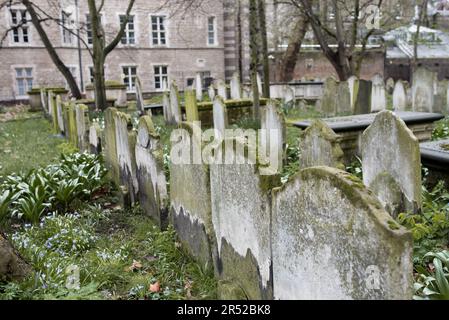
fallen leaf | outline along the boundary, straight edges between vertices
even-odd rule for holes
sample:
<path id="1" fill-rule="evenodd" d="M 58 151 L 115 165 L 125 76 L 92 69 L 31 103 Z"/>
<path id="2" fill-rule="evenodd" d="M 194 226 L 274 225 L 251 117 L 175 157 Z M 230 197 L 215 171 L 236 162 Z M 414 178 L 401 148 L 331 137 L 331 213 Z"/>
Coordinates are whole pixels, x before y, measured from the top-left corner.
<path id="1" fill-rule="evenodd" d="M 159 281 L 155 283 L 150 285 L 149 290 L 152 293 L 158 293 L 160 290 L 160 285 Z"/>
<path id="2" fill-rule="evenodd" d="M 138 270 L 142 268 L 143 267 L 141 262 L 134 260 L 131 266 L 125 268 L 125 271 L 129 272 L 132 271 Z"/>

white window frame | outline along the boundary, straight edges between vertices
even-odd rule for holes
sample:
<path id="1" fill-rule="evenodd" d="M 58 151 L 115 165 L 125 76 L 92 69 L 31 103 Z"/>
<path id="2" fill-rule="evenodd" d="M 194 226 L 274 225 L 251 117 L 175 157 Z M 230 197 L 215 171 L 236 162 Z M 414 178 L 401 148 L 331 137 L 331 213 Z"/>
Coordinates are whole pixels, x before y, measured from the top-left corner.
<path id="1" fill-rule="evenodd" d="M 12 65 L 11 67 L 13 75 L 14 81 L 14 89 L 16 98 L 22 99 L 26 99 L 28 97 L 28 93 L 32 88 L 35 82 L 35 66 L 31 65 Z M 24 76 L 18 77 L 17 72 L 18 69 L 26 70 L 27 69 L 31 69 L 31 76 Z M 20 94 L 19 83 L 19 79 L 24 79 L 26 84 L 26 86 L 24 94 Z M 32 83 L 31 84 L 31 88 L 28 84 L 28 80 L 31 79 Z"/>
<path id="2" fill-rule="evenodd" d="M 207 41 L 207 46 L 211 47 L 213 46 L 217 46 L 218 44 L 218 34 L 217 21 L 217 17 L 215 16 L 208 16 L 206 20 L 207 22 L 206 27 L 207 32 L 207 36 L 206 43 Z M 210 19 L 213 19 L 213 30 L 214 42 L 212 43 L 209 42 L 210 38 L 210 33 L 211 31 L 209 30 L 210 24 Z"/>
<path id="3" fill-rule="evenodd" d="M 6 13 L 7 19 L 10 28 L 15 28 L 13 27 L 18 26 L 17 28 L 19 41 L 16 43 L 15 38 L 14 30 L 10 31 L 11 36 L 10 37 L 10 46 L 30 46 L 32 41 L 31 34 L 31 28 L 30 17 L 25 7 L 19 6 L 12 6 L 7 8 Z M 17 21 L 23 20 L 22 12 L 26 12 L 26 16 L 27 22 L 25 25 L 19 26 L 20 24 L 19 22 L 13 23 L 13 12 L 20 12 L 20 17 Z M 26 34 L 28 41 L 24 43 L 24 29 L 27 30 Z"/>
<path id="4" fill-rule="evenodd" d="M 122 76 L 122 80 L 123 84 L 124 84 L 127 85 L 127 92 L 131 93 L 135 91 L 136 79 L 138 75 L 138 65 L 134 64 L 121 64 L 120 67 L 121 72 Z M 137 69 L 134 77 L 134 81 L 132 80 L 132 76 L 130 72 L 129 71 L 133 68 Z M 125 79 L 126 78 L 128 78 L 131 77 L 130 82 L 127 84 L 126 84 Z M 124 73 L 124 71 L 125 67 L 129 73 L 127 74 Z"/>
<path id="5" fill-rule="evenodd" d="M 153 86 L 155 91 L 157 92 L 161 92 L 164 90 L 163 85 L 164 81 L 163 81 L 165 76 L 166 77 L 167 81 L 168 86 L 170 82 L 170 69 L 169 64 L 165 63 L 154 63 L 152 64 L 151 64 L 153 76 Z M 157 67 L 161 68 L 162 67 L 166 67 L 167 69 L 165 74 L 163 73 L 156 73 L 156 69 Z M 157 88 L 156 84 L 156 82 L 157 84 L 156 77 L 160 77 L 159 84 L 160 82 L 160 88 Z"/>
<path id="6" fill-rule="evenodd" d="M 168 30 L 169 26 L 168 19 L 168 15 L 163 13 L 158 13 L 160 14 L 150 14 L 149 18 L 150 28 L 150 46 L 153 47 L 168 47 L 169 45 L 169 34 Z M 160 27 L 160 21 L 157 21 L 157 30 L 153 30 L 153 18 L 157 18 L 158 19 L 163 18 L 163 25 L 164 29 L 163 31 Z M 165 44 L 161 44 L 161 33 L 163 32 L 165 36 Z M 155 39 L 153 35 L 154 32 L 158 33 L 157 34 L 157 44 L 153 44 Z"/>
<path id="7" fill-rule="evenodd" d="M 70 13 L 70 14 L 63 10 L 61 10 L 61 41 L 63 45 L 68 46 L 73 46 L 75 43 L 75 38 L 72 32 L 73 32 L 75 23 L 75 21 L 72 17 L 73 13 Z M 68 36 L 70 40 L 68 43 L 66 40 L 67 36 Z M 67 21 L 65 20 L 68 19 Z"/>
<path id="8" fill-rule="evenodd" d="M 132 15 L 131 13 L 130 17 L 133 18 L 133 31 L 129 30 L 129 21 L 127 24 L 125 28 L 125 33 L 119 43 L 120 46 L 136 46 L 137 44 L 137 25 L 138 27 L 137 19 L 137 15 Z M 119 29 L 121 25 L 121 17 L 126 17 L 126 13 L 124 14 L 117 14 L 118 19 L 119 23 Z M 134 43 L 129 43 L 130 36 L 129 35 L 130 31 L 134 33 Z M 122 43 L 122 39 L 126 39 L 126 43 Z"/>

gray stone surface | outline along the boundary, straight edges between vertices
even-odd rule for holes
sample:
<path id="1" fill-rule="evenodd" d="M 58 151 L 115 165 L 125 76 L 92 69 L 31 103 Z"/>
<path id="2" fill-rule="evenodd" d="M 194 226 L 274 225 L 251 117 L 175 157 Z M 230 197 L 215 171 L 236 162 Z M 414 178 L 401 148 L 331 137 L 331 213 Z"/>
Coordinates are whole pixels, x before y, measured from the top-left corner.
<path id="1" fill-rule="evenodd" d="M 96 122 L 90 126 L 89 131 L 89 139 L 90 153 L 98 155 L 101 154 L 102 150 L 102 134 L 101 129 L 98 123 Z"/>
<path id="2" fill-rule="evenodd" d="M 222 80 L 217 80 L 215 84 L 215 85 L 217 88 L 217 95 L 221 97 L 223 100 L 227 100 L 228 98 L 227 88 L 226 83 Z"/>
<path id="3" fill-rule="evenodd" d="M 317 299 L 346 300 L 387 299 L 411 299 L 413 294 L 413 267 L 412 258 L 413 246 L 411 234 L 395 222 L 391 218 L 378 201 L 361 183 L 345 172 L 326 167 L 316 167 L 303 170 L 282 188 L 273 191 L 272 236 L 274 299 Z"/>
<path id="4" fill-rule="evenodd" d="M 419 67 L 413 74 L 412 91 L 412 101 L 413 111 L 418 112 L 433 112 L 434 102 L 435 80 L 435 73 L 423 67 Z"/>
<path id="5" fill-rule="evenodd" d="M 119 185 L 123 197 L 122 201 L 125 206 L 130 207 L 136 203 L 138 191 L 138 184 L 136 176 L 136 161 L 135 156 L 136 134 L 132 129 L 132 125 L 130 116 L 121 112 L 116 112 L 114 121 L 115 119 L 116 148 L 119 173 Z"/>
<path id="6" fill-rule="evenodd" d="M 406 111 L 408 103 L 407 102 L 407 96 L 404 84 L 401 80 L 398 80 L 395 85 L 394 87 L 393 96 L 393 109 L 396 111 Z"/>
<path id="7" fill-rule="evenodd" d="M 168 123 L 173 125 L 174 124 L 178 124 L 182 121 L 181 114 L 180 98 L 178 88 L 174 80 L 171 84 L 170 89 L 170 105 L 171 115 L 170 113 L 171 118 L 168 119 Z"/>
<path id="8" fill-rule="evenodd" d="M 343 81 L 344 82 L 339 82 L 337 94 L 337 106 L 336 113 L 341 115 L 342 114 L 348 114 L 348 115 L 352 114 L 351 101 L 349 86 L 347 82 Z"/>
<path id="9" fill-rule="evenodd" d="M 219 268 L 218 272 L 220 279 L 230 281 L 237 284 L 249 299 L 271 299 L 271 278 L 270 274 L 271 262 L 270 235 L 270 210 L 269 193 L 273 185 L 271 182 L 274 177 L 265 177 L 258 175 L 257 165 L 247 164 L 237 164 L 233 165 L 219 164 L 214 164 L 210 166 L 211 183 L 212 219 L 218 250 Z"/>
<path id="10" fill-rule="evenodd" d="M 196 74 L 195 83 L 196 97 L 197 101 L 202 101 L 203 99 L 203 86 L 202 88 L 203 83 L 202 78 L 200 73 L 198 73 Z"/>
<path id="11" fill-rule="evenodd" d="M 216 96 L 213 103 L 213 118 L 214 128 L 217 132 L 222 138 L 225 137 L 225 131 L 228 127 L 228 118 L 226 105 L 222 97 L 220 96 Z"/>
<path id="12" fill-rule="evenodd" d="M 285 119 L 280 109 L 280 107 L 274 100 L 270 100 L 267 104 L 261 111 L 261 126 L 260 147 L 262 151 L 259 154 L 259 161 L 262 161 L 268 165 L 265 167 L 260 167 L 261 171 L 261 174 L 266 175 L 278 174 L 282 171 L 285 145 L 284 144 L 286 137 Z"/>
<path id="13" fill-rule="evenodd" d="M 301 134 L 299 146 L 300 153 L 299 160 L 299 164 L 301 169 L 317 166 L 326 166 L 344 169 L 343 160 L 344 155 L 339 143 L 341 138 L 324 122 L 320 120 L 315 120 L 312 125 Z"/>
<path id="14" fill-rule="evenodd" d="M 240 81 L 240 77 L 238 72 L 235 72 L 230 82 L 230 89 L 231 99 L 235 100 L 239 100 L 242 99 L 242 91 Z"/>
<path id="15" fill-rule="evenodd" d="M 320 106 L 320 111 L 326 116 L 335 116 L 337 111 L 337 107 L 338 101 L 336 94 L 338 95 L 338 89 L 339 85 L 337 79 L 336 81 L 334 77 L 330 77 L 325 80 L 324 86 L 324 91 Z"/>
<path id="16" fill-rule="evenodd" d="M 371 103 L 372 85 L 371 81 L 362 80 L 358 80 L 355 85 L 354 97 L 353 114 L 357 115 L 362 114 L 367 114 L 371 113 Z"/>
<path id="17" fill-rule="evenodd" d="M 138 112 L 142 115 L 145 113 L 145 105 L 143 96 L 142 87 L 140 80 L 137 76 L 136 78 L 135 86 L 136 98 L 136 107 Z M 151 112 L 151 110 L 148 111 Z"/>
<path id="18" fill-rule="evenodd" d="M 86 152 L 90 150 L 89 146 L 88 137 L 89 133 L 88 130 L 90 126 L 89 122 L 88 107 L 84 105 L 75 105 L 75 114 L 77 134 L 77 146 L 81 152 Z"/>
<path id="19" fill-rule="evenodd" d="M 166 227 L 168 223 L 168 204 L 169 200 L 168 196 L 166 179 L 164 169 L 163 154 L 163 150 L 160 142 L 160 138 L 156 132 L 150 116 L 144 116 L 140 118 L 137 136 L 137 141 L 135 150 L 136 168 L 136 176 L 138 184 L 139 196 L 139 201 L 146 214 L 150 216 L 160 228 Z"/>
<path id="20" fill-rule="evenodd" d="M 386 98 L 386 92 L 383 78 L 380 74 L 376 74 L 372 79 L 372 84 L 371 105 L 371 111 L 374 112 L 378 112 L 386 109 L 387 105 Z"/>
<path id="21" fill-rule="evenodd" d="M 361 143 L 363 175 L 365 185 L 369 187 L 377 196 L 389 213 L 393 216 L 405 211 L 414 212 L 419 212 L 422 204 L 421 193 L 422 184 L 421 175 L 421 162 L 419 145 L 419 141 L 407 127 L 403 120 L 397 115 L 389 111 L 383 111 L 376 116 L 375 120 L 369 128 L 363 133 Z"/>
<path id="22" fill-rule="evenodd" d="M 64 134 L 66 129 L 65 128 L 63 114 L 63 109 L 62 100 L 60 95 L 59 94 L 56 98 L 56 104 L 57 116 L 57 120 L 60 132 L 60 133 Z"/>
<path id="23" fill-rule="evenodd" d="M 180 164 L 170 163 L 170 200 L 171 204 L 170 215 L 171 222 L 184 246 L 187 250 L 203 267 L 210 268 L 214 267 L 213 259 L 216 249 L 215 240 L 215 236 L 212 224 L 211 194 L 210 185 L 210 175 L 208 166 L 199 162 L 192 161 L 190 164 Z M 193 134 L 194 131 L 192 125 L 188 123 L 183 123 L 182 128 L 186 131 L 180 139 L 181 148 L 187 150 L 190 154 L 191 159 L 194 159 L 194 153 L 202 151 L 194 149 L 201 146 L 201 132 L 199 129 L 199 134 Z"/>

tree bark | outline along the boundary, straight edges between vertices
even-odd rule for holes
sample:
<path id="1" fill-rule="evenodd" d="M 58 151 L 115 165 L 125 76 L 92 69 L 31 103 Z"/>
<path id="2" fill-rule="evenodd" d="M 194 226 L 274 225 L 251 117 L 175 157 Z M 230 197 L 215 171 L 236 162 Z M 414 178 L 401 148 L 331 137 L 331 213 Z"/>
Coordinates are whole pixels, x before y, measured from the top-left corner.
<path id="1" fill-rule="evenodd" d="M 112 41 L 107 46 L 106 44 L 105 33 L 101 21 L 101 10 L 104 3 L 103 1 L 98 9 L 95 0 L 88 0 L 89 15 L 91 20 L 93 56 L 95 92 L 95 101 L 97 110 L 105 110 L 107 107 L 107 99 L 105 83 L 104 67 L 108 54 L 113 51 L 120 41 L 124 34 L 135 0 L 130 0 L 127 8 L 126 17 L 122 23 L 119 31 Z"/>
<path id="2" fill-rule="evenodd" d="M 57 68 L 65 78 L 67 82 L 73 97 L 77 99 L 81 99 L 82 97 L 81 92 L 77 83 L 74 77 L 70 71 L 60 58 L 48 37 L 47 33 L 42 26 L 39 17 L 34 8 L 32 3 L 28 0 L 22 0 L 22 2 L 26 8 L 31 17 L 32 22 L 38 33 L 51 59 Z"/>
<path id="3" fill-rule="evenodd" d="M 280 68 L 280 81 L 285 82 L 289 82 L 293 80 L 294 74 L 294 70 L 296 66 L 303 40 L 307 31 L 309 25 L 306 17 L 301 13 L 293 30 L 293 34 L 290 40 L 286 51 L 283 56 Z"/>
<path id="4" fill-rule="evenodd" d="M 258 0 L 258 14 L 260 27 L 262 50 L 263 74 L 263 96 L 266 98 L 270 98 L 270 69 L 269 64 L 268 41 L 267 37 L 266 14 L 266 7 L 265 0 Z"/>
<path id="5" fill-rule="evenodd" d="M 253 118 L 259 121 L 260 117 L 260 95 L 257 82 L 257 71 L 259 63 L 259 53 L 258 49 L 259 45 L 258 37 L 259 33 L 258 26 L 258 19 L 257 0 L 249 0 L 249 9 L 250 47 L 251 57 L 250 66 L 251 80 L 253 95 Z"/>
<path id="6" fill-rule="evenodd" d="M 30 265 L 20 256 L 9 242 L 4 234 L 0 230 L 0 281 L 20 280 L 26 277 L 30 273 L 31 269 Z"/>

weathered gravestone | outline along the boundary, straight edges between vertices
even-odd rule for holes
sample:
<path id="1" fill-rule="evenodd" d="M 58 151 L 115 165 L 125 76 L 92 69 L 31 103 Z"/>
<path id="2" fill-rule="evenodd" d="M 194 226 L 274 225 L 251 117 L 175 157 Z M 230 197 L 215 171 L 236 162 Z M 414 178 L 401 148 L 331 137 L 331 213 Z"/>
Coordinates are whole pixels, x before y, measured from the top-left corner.
<path id="1" fill-rule="evenodd" d="M 261 111 L 261 125 L 259 161 L 264 165 L 259 167 L 262 175 L 269 175 L 278 174 L 282 171 L 284 155 L 284 142 L 286 138 L 286 130 L 284 117 L 279 107 L 275 101 L 270 100 L 267 104 Z"/>
<path id="2" fill-rule="evenodd" d="M 393 109 L 396 111 L 406 111 L 408 105 L 407 100 L 407 96 L 404 84 L 401 80 L 398 80 L 395 85 L 393 93 Z"/>
<path id="3" fill-rule="evenodd" d="M 421 190 L 422 186 L 421 175 L 421 162 L 419 145 L 419 141 L 407 127 L 405 123 L 395 114 L 389 111 L 383 111 L 377 115 L 371 126 L 363 133 L 361 143 L 363 174 L 364 182 L 377 196 L 389 213 L 394 217 L 401 212 L 419 212 L 421 208 Z"/>
<path id="4" fill-rule="evenodd" d="M 136 98 L 136 108 L 140 115 L 143 115 L 145 112 L 145 107 L 142 89 L 142 86 L 139 78 L 137 76 L 135 80 Z"/>
<path id="5" fill-rule="evenodd" d="M 213 106 L 213 120 L 214 128 L 216 131 L 216 136 L 223 138 L 225 137 L 225 131 L 228 127 L 228 117 L 226 105 L 223 99 L 219 96 L 218 96 L 214 99 Z"/>
<path id="6" fill-rule="evenodd" d="M 434 97 L 434 103 L 433 112 L 435 112 L 442 113 L 446 111 L 447 96 L 448 86 L 448 80 L 444 80 L 440 81 L 435 81 L 436 87 L 436 93 Z"/>
<path id="7" fill-rule="evenodd" d="M 195 81 L 196 99 L 198 101 L 202 101 L 203 99 L 203 90 L 202 83 L 203 85 L 201 74 L 197 72 Z"/>
<path id="8" fill-rule="evenodd" d="M 217 80 L 216 83 L 217 91 L 217 95 L 220 96 L 223 100 L 227 100 L 228 98 L 227 92 L 227 88 L 226 83 L 222 80 Z"/>
<path id="9" fill-rule="evenodd" d="M 264 96 L 263 95 L 263 86 L 260 74 L 258 72 L 256 75 L 256 81 L 259 94 L 260 97 Z"/>
<path id="10" fill-rule="evenodd" d="M 104 137 L 105 163 L 110 177 L 118 187 L 120 185 L 118 157 L 117 156 L 116 129 L 116 125 L 115 120 L 117 112 L 118 112 L 116 108 L 107 108 L 104 114 L 105 122 Z"/>
<path id="11" fill-rule="evenodd" d="M 208 95 L 210 100 L 213 101 L 216 95 L 215 93 L 215 89 L 213 85 L 211 85 L 210 87 L 209 85 L 208 91 Z"/>
<path id="12" fill-rule="evenodd" d="M 220 280 L 229 285 L 219 287 L 219 295 L 221 299 L 238 298 L 247 298 L 253 300 L 268 299 L 272 297 L 270 234 L 270 199 L 269 195 L 272 188 L 278 185 L 279 181 L 276 176 L 261 176 L 256 165 L 245 159 L 243 164 L 210 164 L 210 177 L 212 209 L 212 222 L 216 237 L 218 252 L 218 265 L 217 272 Z M 240 141 L 235 139 L 235 149 L 225 149 L 225 158 L 238 157 L 235 150 L 241 150 Z M 229 157 L 228 152 L 234 153 Z"/>
<path id="13" fill-rule="evenodd" d="M 101 144 L 102 139 L 101 138 L 102 134 L 100 126 L 96 121 L 95 123 L 94 123 L 90 126 L 89 131 L 89 141 L 90 153 L 97 155 L 101 154 L 102 152 L 102 142 Z"/>
<path id="14" fill-rule="evenodd" d="M 358 79 L 356 76 L 352 76 L 348 78 L 347 82 L 349 90 L 350 98 L 350 104 L 351 110 L 354 110 L 354 104 L 356 100 L 355 98 L 355 94 L 356 90 L 355 87 L 357 83 L 358 85 Z"/>
<path id="15" fill-rule="evenodd" d="M 182 121 L 181 114 L 180 100 L 178 88 L 175 82 L 173 81 L 170 88 L 170 112 L 168 115 L 168 124 L 175 125 L 173 124 L 178 124 Z"/>
<path id="16" fill-rule="evenodd" d="M 412 93 L 412 99 L 413 111 L 418 112 L 433 112 L 434 101 L 435 79 L 435 73 L 423 67 L 419 67 L 413 74 Z"/>
<path id="17" fill-rule="evenodd" d="M 80 151 L 84 152 L 89 150 L 88 135 L 89 122 L 88 107 L 85 105 L 80 104 L 75 106 L 76 125 L 77 133 L 77 146 Z"/>
<path id="18" fill-rule="evenodd" d="M 348 173 L 330 167 L 316 167 L 302 170 L 282 188 L 273 190 L 272 232 L 273 274 L 274 299 L 323 300 L 411 299 L 413 295 L 413 264 L 412 260 L 413 244 L 411 234 L 393 220 L 382 208 L 381 204 L 363 185 Z"/>
<path id="19" fill-rule="evenodd" d="M 386 109 L 387 105 L 386 98 L 386 92 L 383 78 L 380 74 L 376 74 L 372 79 L 372 83 L 371 104 L 371 111 L 374 112 L 378 112 Z"/>
<path id="20" fill-rule="evenodd" d="M 357 115 L 360 114 L 367 114 L 371 113 L 371 101 L 372 85 L 371 81 L 362 80 L 358 80 L 355 84 L 354 91 L 353 114 Z"/>
<path id="21" fill-rule="evenodd" d="M 170 124 L 168 123 L 174 122 L 172 113 L 171 108 L 170 97 L 170 93 L 168 92 L 163 92 L 162 99 L 163 112 L 165 123 Z"/>
<path id="22" fill-rule="evenodd" d="M 49 113 L 52 120 L 53 126 L 53 131 L 56 133 L 60 132 L 59 131 L 59 127 L 57 114 L 56 95 L 51 91 L 49 91 L 48 94 L 48 102 L 50 110 L 50 113 Z"/>
<path id="23" fill-rule="evenodd" d="M 196 97 L 196 91 L 190 88 L 187 88 L 184 93 L 185 95 L 185 100 L 186 120 L 188 122 L 199 121 L 199 115 Z"/>
<path id="24" fill-rule="evenodd" d="M 230 87 L 231 99 L 235 100 L 239 100 L 242 99 L 242 92 L 240 82 L 240 77 L 238 73 L 234 73 L 230 83 Z"/>
<path id="25" fill-rule="evenodd" d="M 71 144 L 76 147 L 78 146 L 78 133 L 76 117 L 76 108 L 74 104 L 70 102 L 66 105 L 67 122 L 68 132 L 68 137 Z"/>
<path id="26" fill-rule="evenodd" d="M 341 114 L 352 114 L 351 101 L 350 93 L 348 83 L 343 81 L 339 82 L 338 86 L 337 97 L 336 113 Z"/>
<path id="27" fill-rule="evenodd" d="M 395 82 L 393 78 L 389 77 L 386 82 L 386 88 L 387 92 L 389 95 L 393 94 L 394 89 L 395 85 Z"/>
<path id="28" fill-rule="evenodd" d="M 325 166 L 338 168 L 344 170 L 345 168 L 343 162 L 344 153 L 340 146 L 340 138 L 326 123 L 321 120 L 317 120 L 301 134 L 299 146 L 300 153 L 299 160 L 299 164 L 301 169 L 317 166 Z"/>
<path id="29" fill-rule="evenodd" d="M 201 161 L 201 157 L 202 143 L 201 138 L 202 132 L 200 127 L 188 122 L 181 125 L 182 130 L 176 144 L 180 151 L 186 153 L 180 156 L 185 157 L 185 162 L 170 161 L 170 200 L 171 204 L 170 215 L 170 220 L 176 231 L 179 238 L 189 253 L 205 268 L 214 268 L 214 258 L 216 255 L 215 234 L 213 229 L 212 218 L 210 180 L 209 166 Z"/>
<path id="30" fill-rule="evenodd" d="M 287 108 L 291 108 L 295 106 L 295 93 L 293 89 L 290 86 L 286 85 L 284 86 L 283 87 L 283 98 L 282 96 L 285 105 L 286 105 Z"/>
<path id="31" fill-rule="evenodd" d="M 42 88 L 40 89 L 41 95 L 41 103 L 43 107 L 45 113 L 49 114 L 48 102 L 47 95 L 46 97 L 46 92 L 44 88 Z"/>
<path id="32" fill-rule="evenodd" d="M 59 94 L 56 98 L 57 119 L 60 134 L 64 134 L 66 129 L 65 128 L 64 124 L 63 109 L 62 100 L 60 95 Z"/>
<path id="33" fill-rule="evenodd" d="M 125 207 L 132 207 L 136 202 L 136 197 L 138 193 L 138 184 L 136 176 L 136 161 L 135 156 L 136 138 L 136 134 L 132 129 L 132 124 L 130 116 L 121 112 L 117 112 L 114 114 L 115 126 L 115 132 L 116 150 L 119 173 L 119 185 L 122 197 L 122 202 Z"/>
<path id="34" fill-rule="evenodd" d="M 138 190 L 139 202 L 146 214 L 150 216 L 162 230 L 168 225 L 168 200 L 167 184 L 164 169 L 163 150 L 160 142 L 160 138 L 156 132 L 150 116 L 144 116 L 140 118 L 139 122 L 135 152 L 136 166 L 136 176 L 138 184 Z"/>
<path id="35" fill-rule="evenodd" d="M 325 80 L 324 86 L 324 91 L 323 96 L 320 103 L 321 112 L 326 116 L 335 116 L 337 112 L 337 106 L 338 100 L 336 97 L 338 90 L 339 85 L 337 79 L 336 81 L 334 77 L 330 77 Z"/>

